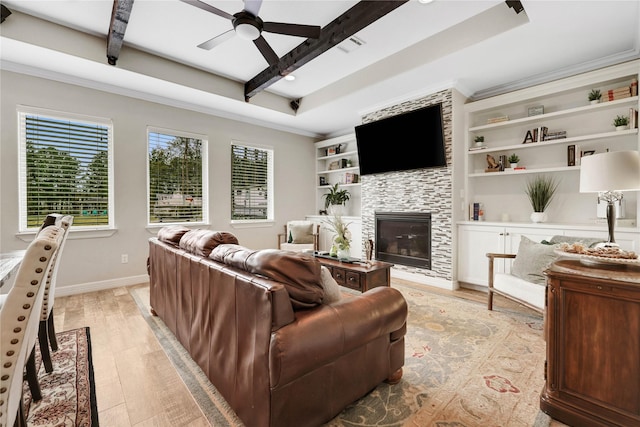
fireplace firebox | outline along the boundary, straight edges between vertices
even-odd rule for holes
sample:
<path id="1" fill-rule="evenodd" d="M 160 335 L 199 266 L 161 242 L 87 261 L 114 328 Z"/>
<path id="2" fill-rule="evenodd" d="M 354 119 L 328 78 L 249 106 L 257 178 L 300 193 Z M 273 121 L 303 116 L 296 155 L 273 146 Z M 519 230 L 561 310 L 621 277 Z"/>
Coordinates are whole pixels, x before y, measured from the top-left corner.
<path id="1" fill-rule="evenodd" d="M 403 265 L 431 269 L 431 214 L 419 212 L 375 212 L 375 256 L 377 260 Z"/>

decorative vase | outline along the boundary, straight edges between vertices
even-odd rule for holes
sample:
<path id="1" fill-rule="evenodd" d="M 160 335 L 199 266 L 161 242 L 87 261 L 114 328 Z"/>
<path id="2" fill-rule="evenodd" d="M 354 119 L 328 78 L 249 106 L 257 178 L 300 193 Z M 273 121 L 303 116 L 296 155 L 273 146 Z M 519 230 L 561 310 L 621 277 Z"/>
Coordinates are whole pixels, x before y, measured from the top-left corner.
<path id="1" fill-rule="evenodd" d="M 547 218 L 547 216 L 545 212 L 534 212 L 532 213 L 531 214 L 531 221 L 535 223 L 539 223 L 546 222 Z"/>
<path id="2" fill-rule="evenodd" d="M 512 168 L 516 168 L 518 165 L 517 161 L 516 163 L 510 163 L 510 167 Z"/>
<path id="3" fill-rule="evenodd" d="M 337 256 L 337 248 L 335 244 L 333 244 L 330 249 L 329 254 L 332 258 L 333 257 Z"/>
<path id="4" fill-rule="evenodd" d="M 629 129 L 628 128 L 628 125 L 620 125 L 622 126 L 617 126 L 615 127 L 616 131 L 620 131 Z"/>
<path id="5" fill-rule="evenodd" d="M 340 216 L 345 216 L 346 208 L 344 204 L 337 205 L 333 204 L 335 205 L 329 205 L 328 210 L 329 215 Z"/>
<path id="6" fill-rule="evenodd" d="M 337 251 L 337 257 L 340 259 L 349 259 L 350 257 L 350 250 L 347 246 L 346 248 L 339 248 Z"/>
<path id="7" fill-rule="evenodd" d="M 599 100 L 597 99 L 596 100 L 592 100 L 591 99 L 590 104 L 598 104 L 599 102 Z"/>

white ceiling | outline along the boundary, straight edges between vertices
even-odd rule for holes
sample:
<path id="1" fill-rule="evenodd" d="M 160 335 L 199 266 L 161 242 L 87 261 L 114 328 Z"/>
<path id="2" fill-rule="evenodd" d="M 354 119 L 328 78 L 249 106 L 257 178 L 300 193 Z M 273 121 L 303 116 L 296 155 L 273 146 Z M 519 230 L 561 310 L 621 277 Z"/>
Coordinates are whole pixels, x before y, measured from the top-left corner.
<path id="1" fill-rule="evenodd" d="M 297 70 L 295 82 L 280 80 L 248 102 L 244 101 L 242 85 L 268 66 L 253 43 L 234 37 L 209 51 L 198 48 L 198 44 L 232 28 L 230 21 L 177 0 L 135 0 L 124 38 L 124 47 L 115 67 L 106 63 L 106 41 L 113 4 L 112 0 L 1 0 L 13 13 L 0 27 L 0 67 L 188 108 L 312 136 L 332 136 L 346 133 L 359 123 L 362 115 L 379 108 L 446 88 L 455 87 L 467 96 L 476 98 L 615 63 L 640 57 L 640 1 L 549 1 L 521 0 L 526 12 L 517 14 L 502 1 L 436 0 L 428 5 L 411 0 L 355 35 L 366 44 L 348 54 L 335 47 Z M 263 20 L 324 26 L 355 4 L 358 0 L 264 0 L 259 15 Z M 301 38 L 263 32 L 263 36 L 280 57 L 302 42 Z M 242 0 L 205 1 L 231 14 L 244 9 Z M 196 74 L 181 66 L 167 67 L 167 62 L 155 62 L 147 53 L 198 69 Z M 24 15 L 29 15 L 86 33 L 79 35 Z M 297 114 L 288 106 L 291 99 L 301 99 Z M 98 41 L 80 45 L 80 35 Z"/>

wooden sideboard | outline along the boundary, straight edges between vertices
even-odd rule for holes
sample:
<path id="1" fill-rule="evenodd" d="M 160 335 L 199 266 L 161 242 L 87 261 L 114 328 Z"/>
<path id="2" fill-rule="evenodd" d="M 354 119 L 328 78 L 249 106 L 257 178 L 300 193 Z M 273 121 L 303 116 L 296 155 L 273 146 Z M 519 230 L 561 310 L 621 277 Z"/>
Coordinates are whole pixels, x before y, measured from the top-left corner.
<path id="1" fill-rule="evenodd" d="M 575 259 L 562 259 L 553 263 L 547 271 L 547 307 L 546 320 L 547 358 L 544 387 L 540 400 L 540 408 L 551 417 L 572 426 L 640 426 L 640 265 L 586 265 Z"/>
<path id="2" fill-rule="evenodd" d="M 376 287 L 385 286 L 390 286 L 390 269 L 394 264 L 380 261 L 371 261 L 369 266 L 353 263 L 347 263 L 334 259 L 318 257 L 318 261 L 329 269 L 333 277 L 339 285 L 363 292 Z"/>

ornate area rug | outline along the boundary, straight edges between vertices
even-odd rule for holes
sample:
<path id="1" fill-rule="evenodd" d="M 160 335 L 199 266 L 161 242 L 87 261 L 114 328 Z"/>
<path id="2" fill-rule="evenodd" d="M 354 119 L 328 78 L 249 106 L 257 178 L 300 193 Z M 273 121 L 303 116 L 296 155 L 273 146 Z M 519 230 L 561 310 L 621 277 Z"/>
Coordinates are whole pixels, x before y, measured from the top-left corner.
<path id="1" fill-rule="evenodd" d="M 548 426 L 551 419 L 539 410 L 539 396 L 544 384 L 545 343 L 543 338 L 542 317 L 503 309 L 488 311 L 484 303 L 477 303 L 394 283 L 393 287 L 401 291 L 409 304 L 409 315 L 406 342 L 404 374 L 401 382 L 393 386 L 383 383 L 366 396 L 348 407 L 325 427 L 405 426 L 472 427 L 478 426 L 539 427 Z M 171 360 L 212 425 L 217 426 L 241 426 L 242 424 L 161 320 L 149 314 L 149 285 L 130 287 L 131 293 Z"/>
<path id="2" fill-rule="evenodd" d="M 58 350 L 51 353 L 54 369 L 50 374 L 46 372 L 41 360 L 38 343 L 36 346 L 36 365 L 38 369 L 38 377 L 43 399 L 33 403 L 28 386 L 25 381 L 24 392 L 25 411 L 28 425 L 50 427 L 98 427 L 98 416 L 93 369 L 89 328 L 87 327 L 56 333 Z"/>

